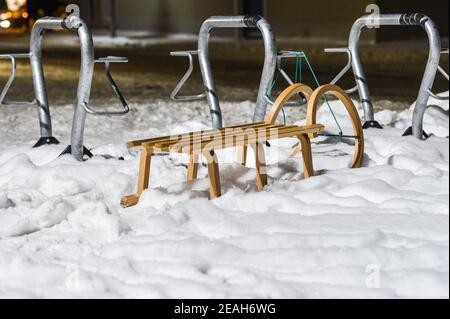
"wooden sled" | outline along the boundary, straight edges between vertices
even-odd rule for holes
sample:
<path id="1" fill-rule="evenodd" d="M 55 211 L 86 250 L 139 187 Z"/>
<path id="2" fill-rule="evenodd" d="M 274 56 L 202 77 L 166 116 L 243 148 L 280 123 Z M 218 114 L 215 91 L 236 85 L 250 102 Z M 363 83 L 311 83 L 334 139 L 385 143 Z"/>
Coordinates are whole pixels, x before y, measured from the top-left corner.
<path id="1" fill-rule="evenodd" d="M 239 162 L 245 166 L 248 146 L 252 148 L 255 153 L 257 187 L 260 192 L 268 182 L 266 170 L 265 155 L 263 145 L 269 140 L 285 138 L 297 138 L 301 144 L 292 156 L 302 153 L 305 179 L 314 176 L 311 143 L 311 139 L 317 137 L 320 132 L 324 130 L 324 126 L 316 123 L 316 117 L 317 109 L 325 94 L 333 95 L 343 103 L 351 119 L 354 133 L 355 143 L 354 155 L 349 167 L 354 168 L 361 167 L 364 156 L 364 136 L 360 119 L 357 111 L 351 99 L 342 89 L 335 85 L 323 85 L 314 91 L 308 86 L 301 84 L 293 84 L 280 94 L 268 115 L 265 122 L 233 126 L 217 130 L 210 130 L 193 132 L 176 136 L 169 136 L 133 141 L 127 144 L 128 148 L 142 147 L 138 185 L 136 194 L 123 197 L 120 202 L 125 208 L 138 204 L 141 195 L 149 186 L 151 159 L 154 154 L 161 153 L 184 153 L 189 155 L 187 180 L 191 181 L 197 178 L 199 156 L 204 156 L 208 164 L 208 172 L 210 183 L 210 199 L 221 197 L 221 186 L 218 161 L 216 151 L 222 149 L 234 147 L 239 149 Z M 303 94 L 308 101 L 307 120 L 307 126 L 294 126 L 276 125 L 276 121 L 282 108 L 291 98 L 299 93 Z"/>
<path id="2" fill-rule="evenodd" d="M 324 129 L 324 125 L 316 124 L 301 126 L 292 126 L 276 125 L 275 122 L 284 104 L 295 95 L 301 93 L 308 99 L 313 95 L 312 89 L 302 84 L 293 84 L 280 95 L 268 115 L 265 122 L 239 125 L 216 130 L 199 131 L 176 136 L 167 136 L 129 142 L 127 148 L 141 147 L 140 169 L 136 194 L 123 197 L 120 202 L 122 206 L 129 207 L 137 204 L 143 192 L 148 188 L 152 155 L 159 153 L 184 153 L 189 155 L 187 180 L 191 181 L 197 178 L 199 156 L 204 156 L 207 160 L 210 185 L 210 198 L 213 199 L 221 196 L 221 186 L 218 161 L 216 151 L 222 149 L 234 147 L 239 148 L 239 163 L 246 163 L 247 148 L 251 147 L 255 153 L 257 187 L 260 192 L 268 182 L 264 149 L 263 145 L 270 140 L 285 138 L 297 138 L 300 142 L 304 168 L 304 177 L 308 178 L 314 175 L 311 145 L 310 138 L 315 136 Z"/>

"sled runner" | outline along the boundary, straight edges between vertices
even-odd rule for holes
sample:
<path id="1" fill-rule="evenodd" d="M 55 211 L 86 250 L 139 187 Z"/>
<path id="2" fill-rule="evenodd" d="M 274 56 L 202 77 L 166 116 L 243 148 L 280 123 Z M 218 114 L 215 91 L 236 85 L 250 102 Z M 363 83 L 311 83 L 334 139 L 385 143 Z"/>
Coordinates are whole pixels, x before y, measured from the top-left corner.
<path id="1" fill-rule="evenodd" d="M 315 123 L 315 111 L 324 93 L 331 93 L 343 102 L 353 119 L 355 132 L 357 142 L 355 154 L 351 166 L 358 167 L 362 162 L 364 147 L 362 128 L 357 112 L 350 98 L 339 88 L 334 85 L 326 85 L 321 87 L 314 92 L 310 87 L 302 84 L 293 84 L 286 89 L 277 99 L 265 122 L 246 124 L 219 129 L 193 132 L 177 136 L 167 136 L 149 139 L 133 141 L 127 144 L 128 148 L 141 147 L 140 169 L 136 194 L 123 197 L 120 203 L 126 208 L 137 204 L 142 193 L 148 188 L 151 162 L 152 155 L 160 153 L 184 153 L 189 155 L 187 180 L 191 181 L 197 178 L 199 156 L 204 156 L 208 164 L 208 172 L 210 183 L 210 198 L 213 199 L 221 196 L 221 188 L 218 159 L 215 151 L 236 146 L 239 150 L 239 162 L 245 165 L 247 148 L 251 147 L 255 153 L 257 186 L 260 192 L 268 183 L 264 150 L 264 144 L 271 140 L 285 138 L 298 138 L 300 145 L 297 153 L 302 152 L 305 178 L 314 176 L 312 152 L 310 139 L 315 137 L 324 129 L 323 125 Z M 302 93 L 309 102 L 308 124 L 304 126 L 297 126 L 277 125 L 276 121 L 283 106 L 294 96 Z"/>
<path id="2" fill-rule="evenodd" d="M 304 65 L 312 77 L 317 87 L 313 97 L 309 98 L 299 94 L 300 102 L 289 102 L 284 104 L 282 109 L 283 121 L 286 125 L 286 117 L 285 108 L 292 107 L 300 107 L 307 106 L 307 124 L 316 124 L 317 110 L 320 101 L 327 107 L 331 122 L 334 122 L 333 127 L 326 127 L 324 132 L 319 135 L 342 142 L 354 140 L 354 155 L 349 167 L 354 168 L 359 168 L 362 164 L 364 153 L 364 139 L 360 117 L 352 101 L 348 95 L 352 93 L 344 91 L 333 83 L 326 85 L 321 85 L 318 77 L 312 66 L 306 53 L 302 51 L 281 51 L 278 56 L 277 61 L 277 68 L 279 73 L 287 83 L 292 84 L 302 82 Z M 352 125 L 353 133 L 345 132 L 339 119 L 330 103 L 330 95 L 339 99 L 341 103 L 345 106 L 346 112 Z M 289 59 L 295 59 L 296 63 L 295 78 L 293 78 L 285 71 L 283 61 Z M 274 105 L 272 98 L 273 90 L 277 83 L 278 75 L 274 80 L 267 96 L 267 100 L 270 105 Z M 292 156 L 294 157 L 302 150 L 299 146 Z"/>

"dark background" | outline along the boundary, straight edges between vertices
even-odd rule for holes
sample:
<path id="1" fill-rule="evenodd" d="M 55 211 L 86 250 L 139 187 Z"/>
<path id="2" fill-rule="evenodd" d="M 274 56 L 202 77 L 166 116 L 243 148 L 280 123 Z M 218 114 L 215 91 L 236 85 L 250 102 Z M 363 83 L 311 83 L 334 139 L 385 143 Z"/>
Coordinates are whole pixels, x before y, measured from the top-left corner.
<path id="1" fill-rule="evenodd" d="M 109 35 L 113 26 L 117 27 L 118 36 L 123 36 L 125 30 L 145 32 L 141 35 L 126 35 L 133 40 L 156 38 L 156 42 L 150 46 L 127 46 L 115 47 L 112 41 L 110 47 L 96 48 L 97 56 L 115 55 L 130 57 L 130 63 L 113 66 L 113 73 L 130 102 L 143 103 L 157 99 L 167 100 L 171 91 L 187 68 L 185 59 L 170 57 L 169 51 L 196 49 L 196 39 L 176 42 L 157 42 L 172 33 L 197 34 L 202 22 L 211 15 L 263 14 L 271 24 L 275 33 L 279 50 L 290 50 L 303 51 L 307 53 L 322 83 L 331 81 L 347 62 L 344 54 L 324 54 L 324 48 L 346 46 L 350 29 L 355 20 L 365 14 L 365 9 L 368 4 L 375 2 L 380 6 L 382 13 L 425 13 L 435 21 L 441 34 L 443 47 L 448 47 L 449 19 L 449 0 L 408 1 L 404 0 L 360 0 L 346 1 L 324 0 L 228 0 L 224 1 L 196 0 L 116 0 L 113 13 L 112 0 L 72 0 L 81 7 L 81 17 L 87 21 L 96 35 Z M 367 30 L 363 33 L 361 45 L 361 56 L 375 104 L 394 109 L 405 109 L 415 101 L 428 57 L 428 43 L 425 32 L 419 27 L 383 27 L 377 30 Z M 261 41 L 255 38 L 260 34 L 247 30 L 230 30 L 228 34 L 235 40 L 211 42 L 211 59 L 221 100 L 237 101 L 254 100 L 258 89 L 264 52 Z M 45 68 L 51 100 L 58 103 L 71 103 L 74 97 L 78 78 L 79 64 L 79 47 L 58 46 L 58 40 L 44 46 L 44 56 Z M 0 33 L 0 53 L 17 52 L 28 52 L 29 34 Z M 25 92 L 33 92 L 28 64 L 19 60 L 17 79 L 11 90 L 11 95 L 23 96 Z M 32 0 L 29 5 L 40 10 L 33 9 L 32 16 L 42 14 L 55 15 L 65 11 L 61 1 L 46 1 Z M 100 101 L 111 99 L 111 89 L 106 85 L 99 67 L 93 89 L 94 97 Z M 201 91 L 203 86 L 197 67 L 186 88 L 186 93 Z M 7 80 L 10 70 L 9 61 L 0 61 L 0 87 Z M 438 74 L 433 90 L 440 92 L 448 90 L 448 82 Z M 349 74 L 338 84 L 345 88 L 354 87 L 354 78 Z M 448 70 L 448 56 L 442 56 L 441 65 Z M 306 74 L 303 81 L 313 86 L 313 79 Z M 281 90 L 285 84 L 281 80 L 276 89 Z M 58 32 L 47 37 L 59 37 Z M 222 33 L 214 31 L 213 38 Z M 290 65 L 287 70 L 292 72 L 294 66 Z"/>

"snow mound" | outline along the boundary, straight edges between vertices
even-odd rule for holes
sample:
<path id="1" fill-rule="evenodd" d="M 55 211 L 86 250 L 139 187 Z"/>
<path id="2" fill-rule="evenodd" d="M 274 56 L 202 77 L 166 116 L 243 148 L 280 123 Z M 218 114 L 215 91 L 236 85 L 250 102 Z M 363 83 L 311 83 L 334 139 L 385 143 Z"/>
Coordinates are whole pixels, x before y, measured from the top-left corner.
<path id="1" fill-rule="evenodd" d="M 55 135 L 62 141 L 62 145 L 31 148 L 37 137 L 37 120 L 28 108 L 2 109 L 0 147 L 0 297 L 195 298 L 315 298 L 339 297 L 398 298 L 430 297 L 449 298 L 449 121 L 444 112 L 434 107 L 428 110 L 425 119 L 425 130 L 433 135 L 425 142 L 401 135 L 411 121 L 412 108 L 401 113 L 385 110 L 377 113 L 376 118 L 386 129 L 366 131 L 366 151 L 364 168 L 352 170 L 346 167 L 353 153 L 352 141 L 319 137 L 313 143 L 316 177 L 304 180 L 301 158 L 289 158 L 295 141 L 291 139 L 277 141 L 267 150 L 270 184 L 262 193 L 257 192 L 251 151 L 248 168 L 233 164 L 233 150 L 220 152 L 223 197 L 208 201 L 208 184 L 205 167 L 201 165 L 198 181 L 186 183 L 186 156 L 156 156 L 152 162 L 150 185 L 137 206 L 124 210 L 119 204 L 121 196 L 134 192 L 139 162 L 139 150 L 128 151 L 124 145 L 127 140 L 189 131 L 207 127 L 209 122 L 208 107 L 202 102 L 180 103 L 156 101 L 147 105 L 132 105 L 133 116 L 106 120 L 88 116 L 85 139 L 97 156 L 84 163 L 78 163 L 69 156 L 58 157 L 69 139 L 67 123 L 71 123 L 71 106 L 60 106 L 53 109 Z M 226 124 L 230 125 L 252 116 L 253 103 L 244 102 L 222 104 Z M 325 106 L 321 107 L 317 116 L 330 132 L 337 131 L 336 124 Z M 338 102 L 332 102 L 331 106 L 346 133 L 352 132 L 344 110 Z M 300 114 L 288 113 L 288 122 L 304 123 Z M 104 159 L 101 154 L 113 155 L 112 159 Z M 448 111 L 448 104 L 440 103 L 441 108 Z M 22 123 L 34 123 L 33 130 Z"/>

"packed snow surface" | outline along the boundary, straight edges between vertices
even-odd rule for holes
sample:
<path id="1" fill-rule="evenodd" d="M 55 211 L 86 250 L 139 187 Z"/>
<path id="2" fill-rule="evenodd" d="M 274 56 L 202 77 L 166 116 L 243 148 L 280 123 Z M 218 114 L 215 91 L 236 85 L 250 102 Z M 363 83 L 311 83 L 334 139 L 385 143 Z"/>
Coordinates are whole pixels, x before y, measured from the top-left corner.
<path id="1" fill-rule="evenodd" d="M 35 108 L 1 108 L 0 122 L 0 297 L 198 298 L 279 298 L 354 297 L 358 298 L 449 297 L 449 115 L 432 107 L 426 114 L 425 130 L 433 135 L 426 141 L 400 136 L 410 123 L 412 108 L 399 113 L 387 110 L 377 113 L 377 119 L 386 129 L 366 131 L 365 167 L 351 170 L 347 168 L 353 149 L 351 141 L 319 138 L 313 142 L 316 177 L 305 180 L 300 157 L 289 158 L 295 140 L 274 141 L 268 150 L 270 185 L 261 193 L 257 192 L 251 151 L 247 168 L 233 163 L 233 150 L 220 151 L 223 197 L 209 201 L 205 166 L 201 167 L 199 181 L 186 183 L 186 158 L 182 156 L 156 156 L 153 161 L 149 188 L 135 207 L 125 209 L 119 206 L 120 197 L 134 192 L 138 173 L 139 149 L 127 150 L 124 143 L 132 139 L 178 133 L 209 127 L 209 115 L 204 102 L 174 104 L 166 101 L 150 101 L 144 105 L 132 105 L 132 113 L 122 118 L 87 117 L 85 143 L 97 156 L 83 163 L 76 162 L 69 156 L 57 157 L 68 143 L 73 111 L 70 105 L 52 106 L 54 134 L 62 144 L 32 149 L 38 137 L 38 122 Z M 254 106 L 249 102 L 222 104 L 226 125 L 250 121 Z M 336 127 L 325 107 L 319 112 L 319 122 L 324 123 L 330 132 Z M 288 122 L 302 124 L 304 116 L 301 111 L 287 109 Z M 333 102 L 339 120 L 348 128 L 342 107 Z M 100 154 L 114 156 L 108 160 Z M 447 111 L 449 104 L 441 104 Z"/>

